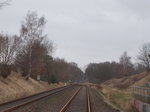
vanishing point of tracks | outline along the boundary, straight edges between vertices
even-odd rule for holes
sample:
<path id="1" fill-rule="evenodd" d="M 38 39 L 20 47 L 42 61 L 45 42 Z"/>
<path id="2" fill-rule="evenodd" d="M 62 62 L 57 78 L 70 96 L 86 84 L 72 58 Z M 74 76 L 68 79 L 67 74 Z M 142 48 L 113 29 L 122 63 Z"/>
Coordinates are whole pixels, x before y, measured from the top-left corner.
<path id="1" fill-rule="evenodd" d="M 93 97 L 91 97 L 90 87 L 89 89 L 87 86 L 79 85 L 69 85 L 71 86 L 67 86 L 51 90 L 39 93 L 28 97 L 22 98 L 17 100 L 2 104 L 0 104 L 0 112 L 97 112 L 93 109 L 95 108 L 93 102 Z M 102 110 L 98 112 L 115 112 L 113 111 L 104 111 Z"/>

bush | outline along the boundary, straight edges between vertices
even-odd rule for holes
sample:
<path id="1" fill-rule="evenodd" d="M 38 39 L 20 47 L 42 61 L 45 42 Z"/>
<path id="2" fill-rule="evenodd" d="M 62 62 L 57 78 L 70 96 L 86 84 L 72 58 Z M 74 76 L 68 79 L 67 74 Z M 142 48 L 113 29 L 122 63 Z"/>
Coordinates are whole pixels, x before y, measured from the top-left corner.
<path id="1" fill-rule="evenodd" d="M 0 76 L 4 77 L 2 78 L 7 78 L 8 76 L 9 74 L 10 76 L 11 70 L 11 65 L 3 64 L 1 64 L 0 67 Z"/>

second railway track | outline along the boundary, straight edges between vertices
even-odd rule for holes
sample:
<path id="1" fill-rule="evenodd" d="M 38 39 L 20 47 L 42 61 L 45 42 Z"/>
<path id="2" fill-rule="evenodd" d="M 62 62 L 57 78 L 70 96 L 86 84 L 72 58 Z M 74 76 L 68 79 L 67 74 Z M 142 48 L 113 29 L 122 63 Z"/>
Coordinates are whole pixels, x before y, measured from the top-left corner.
<path id="1" fill-rule="evenodd" d="M 37 101 L 44 98 L 56 93 L 60 92 L 64 90 L 73 86 L 75 85 L 72 85 L 68 86 L 62 87 L 47 91 L 43 92 L 33 95 L 23 98 L 8 102 L 1 104 L 0 105 L 0 112 L 11 112 L 19 108 L 29 104 Z"/>

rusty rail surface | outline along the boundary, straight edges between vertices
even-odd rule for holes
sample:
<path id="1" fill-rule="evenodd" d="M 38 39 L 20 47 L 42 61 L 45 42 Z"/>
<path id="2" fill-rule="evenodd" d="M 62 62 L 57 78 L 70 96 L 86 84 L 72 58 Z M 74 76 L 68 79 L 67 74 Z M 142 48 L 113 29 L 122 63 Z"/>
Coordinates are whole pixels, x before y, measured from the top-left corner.
<path id="1" fill-rule="evenodd" d="M 37 101 L 44 98 L 56 93 L 57 93 L 64 90 L 65 89 L 69 88 L 75 85 L 68 85 L 70 86 L 65 86 L 58 88 L 57 88 L 50 90 L 38 93 L 27 97 L 22 98 L 8 102 L 1 104 L 0 103 L 0 108 L 5 107 L 7 108 L 5 108 L 0 110 L 0 112 L 10 112 L 26 105 Z M 27 100 L 22 103 L 19 102 L 22 102 L 23 100 Z M 17 103 L 18 101 L 18 105 Z M 36 98 L 33 98 L 34 97 Z M 10 105 L 12 106 L 9 106 Z"/>
<path id="2" fill-rule="evenodd" d="M 92 112 L 91 100 L 89 91 L 88 86 L 86 89 L 87 93 L 86 91 L 87 97 L 87 112 Z"/>
<path id="3" fill-rule="evenodd" d="M 73 95 L 70 99 L 62 108 L 59 112 L 66 112 L 69 107 L 76 97 L 80 91 L 81 91 L 82 87 L 78 89 Z M 86 97 L 86 102 L 87 106 L 86 104 L 87 107 L 86 108 L 87 112 L 92 112 L 91 103 L 89 91 L 87 86 L 86 88 L 86 95 L 85 93 Z"/>
<path id="4" fill-rule="evenodd" d="M 81 89 L 82 87 L 78 89 L 75 93 L 70 99 L 63 107 L 59 112 L 65 112 L 70 105 L 71 103 L 75 98 Z"/>

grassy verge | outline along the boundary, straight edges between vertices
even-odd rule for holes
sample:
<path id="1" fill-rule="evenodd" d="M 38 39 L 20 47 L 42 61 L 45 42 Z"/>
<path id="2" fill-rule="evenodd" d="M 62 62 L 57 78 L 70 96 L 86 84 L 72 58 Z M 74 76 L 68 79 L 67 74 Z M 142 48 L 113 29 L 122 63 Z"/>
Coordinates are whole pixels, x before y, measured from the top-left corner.
<path id="1" fill-rule="evenodd" d="M 14 72 L 12 72 L 12 73 L 8 78 L 4 79 L 1 76 L 0 79 L 0 103 L 8 102 L 9 101 L 24 97 L 37 93 L 48 90 L 63 86 L 64 85 L 63 83 L 55 84 L 50 84 L 50 86 L 47 82 L 41 81 L 37 81 L 31 78 L 29 80 L 25 80 L 25 78 L 21 76 L 21 75 Z"/>
<path id="2" fill-rule="evenodd" d="M 100 90 L 101 95 L 103 95 L 107 101 L 111 103 L 114 107 L 119 109 L 120 110 L 124 111 L 125 112 L 133 112 L 132 103 L 133 99 L 132 94 L 128 91 L 120 90 L 112 88 L 107 88 Z"/>

